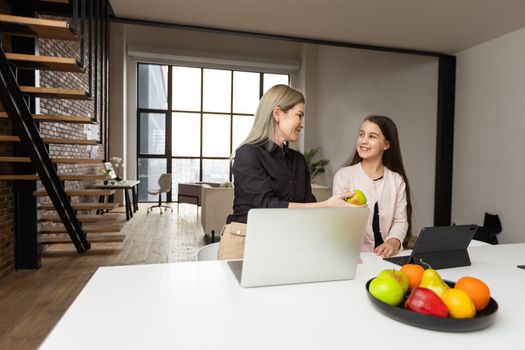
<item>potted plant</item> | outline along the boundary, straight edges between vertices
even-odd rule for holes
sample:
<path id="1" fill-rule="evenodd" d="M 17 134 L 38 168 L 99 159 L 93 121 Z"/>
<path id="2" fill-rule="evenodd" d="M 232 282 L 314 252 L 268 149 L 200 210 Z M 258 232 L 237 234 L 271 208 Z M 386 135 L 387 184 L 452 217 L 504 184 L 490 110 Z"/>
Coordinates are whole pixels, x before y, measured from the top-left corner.
<path id="1" fill-rule="evenodd" d="M 111 176 L 112 169 L 102 169 L 101 172 L 105 177 L 105 179 L 103 181 L 104 184 L 107 185 L 109 180 Z"/>
<path id="2" fill-rule="evenodd" d="M 316 148 L 310 148 L 305 150 L 303 154 L 305 158 L 307 165 L 309 169 L 311 180 L 313 183 L 314 178 L 319 174 L 325 173 L 325 166 L 329 163 L 329 159 L 322 159 L 316 160 L 314 159 L 316 155 L 320 150 L 320 146 Z"/>

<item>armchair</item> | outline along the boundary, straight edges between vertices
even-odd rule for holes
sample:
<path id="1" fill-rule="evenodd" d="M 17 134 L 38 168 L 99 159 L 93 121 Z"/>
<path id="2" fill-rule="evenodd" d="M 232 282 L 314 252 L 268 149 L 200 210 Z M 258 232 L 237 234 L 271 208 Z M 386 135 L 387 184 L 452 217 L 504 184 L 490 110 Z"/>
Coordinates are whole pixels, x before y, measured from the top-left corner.
<path id="1" fill-rule="evenodd" d="M 212 187 L 218 187 L 220 184 L 212 183 L 196 182 L 198 183 L 178 183 L 177 204 L 177 212 L 179 209 L 179 204 L 182 203 L 193 204 L 197 206 L 197 216 L 198 214 L 198 207 L 202 205 L 201 186 L 205 184 Z"/>

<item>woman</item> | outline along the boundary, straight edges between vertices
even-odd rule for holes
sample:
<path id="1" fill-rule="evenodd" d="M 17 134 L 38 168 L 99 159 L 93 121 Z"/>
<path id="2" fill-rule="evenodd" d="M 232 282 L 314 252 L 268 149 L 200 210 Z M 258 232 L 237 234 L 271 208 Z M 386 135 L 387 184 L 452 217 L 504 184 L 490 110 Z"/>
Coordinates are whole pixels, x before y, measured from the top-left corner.
<path id="1" fill-rule="evenodd" d="M 356 150 L 353 158 L 349 166 L 339 170 L 334 177 L 333 193 L 359 189 L 367 196 L 367 204 L 371 211 L 364 238 L 362 250 L 373 251 L 378 255 L 388 257 L 397 253 L 401 248 L 411 229 L 411 206 L 409 185 L 403 165 L 399 142 L 397 129 L 393 121 L 385 116 L 368 116 L 362 123 L 356 143 Z"/>
<path id="2" fill-rule="evenodd" d="M 233 214 L 228 217 L 227 222 L 246 223 L 248 211 L 253 208 L 308 208 L 331 207 L 347 207 L 352 206 L 343 199 L 352 196 L 351 192 L 342 193 L 334 196 L 323 202 L 317 202 L 311 190 L 310 175 L 305 159 L 300 153 L 288 147 L 289 142 L 297 141 L 300 133 L 304 126 L 304 113 L 305 99 L 302 93 L 286 85 L 276 85 L 267 91 L 261 99 L 255 115 L 255 120 L 252 128 L 247 138 L 236 150 L 232 168 L 234 177 L 234 201 Z"/>

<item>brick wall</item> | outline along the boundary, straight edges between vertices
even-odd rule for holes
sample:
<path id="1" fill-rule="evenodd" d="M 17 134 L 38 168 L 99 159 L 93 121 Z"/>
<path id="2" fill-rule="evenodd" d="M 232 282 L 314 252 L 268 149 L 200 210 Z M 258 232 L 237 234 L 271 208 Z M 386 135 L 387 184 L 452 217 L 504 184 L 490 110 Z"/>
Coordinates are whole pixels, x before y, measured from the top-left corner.
<path id="1" fill-rule="evenodd" d="M 89 27 L 87 21 L 85 25 L 84 56 L 86 70 L 85 73 L 76 73 L 49 71 L 40 71 L 39 86 L 72 89 L 78 89 L 91 93 L 93 99 L 88 101 L 81 101 L 57 99 L 39 99 L 37 113 L 46 114 L 73 115 L 95 117 L 97 123 L 91 124 L 80 124 L 45 122 L 40 122 L 40 132 L 43 137 L 49 137 L 79 139 L 99 140 L 103 143 L 95 146 L 85 145 L 73 145 L 53 144 L 49 145 L 49 152 L 51 157 L 71 158 L 91 158 L 104 159 L 104 144 L 100 110 L 102 76 L 100 67 L 96 70 L 93 62 L 92 86 L 90 92 L 89 71 Z M 39 39 L 37 41 L 39 55 L 74 58 L 80 62 L 81 49 L 80 42 Z M 101 175 L 102 166 L 93 164 L 58 164 L 57 168 L 59 175 Z M 67 189 L 76 189 L 88 187 L 94 182 L 86 182 L 69 181 L 65 183 Z M 97 202 L 99 198 L 80 197 L 73 197 L 72 202 L 85 201 Z M 67 20 L 67 18 L 54 16 L 42 15 L 41 18 L 60 20 Z M 49 201 L 48 197 L 40 197 L 38 201 L 43 202 Z M 95 106 L 95 83 L 97 92 L 98 104 Z M 93 48 L 91 53 L 94 61 L 95 57 L 95 49 Z M 97 52 L 101 51 L 100 44 Z"/>
<path id="2" fill-rule="evenodd" d="M 81 139 L 102 140 L 104 135 L 101 129 L 100 103 L 101 99 L 101 76 L 100 68 L 97 76 L 93 78 L 92 91 L 93 96 L 95 89 L 93 85 L 97 84 L 97 93 L 99 104 L 95 112 L 95 101 L 78 101 L 54 99 L 40 99 L 40 113 L 45 114 L 78 115 L 96 117 L 98 122 L 92 125 L 61 123 L 50 123 L 42 122 L 39 127 L 43 137 L 51 137 Z M 89 73 L 74 73 L 47 71 L 40 71 L 40 86 L 75 89 L 89 91 Z M 97 158 L 102 159 L 104 155 L 103 143 L 97 146 L 77 145 L 50 145 L 49 149 L 51 157 L 82 158 Z M 80 43 L 54 40 L 38 39 L 39 54 L 48 56 L 73 57 L 80 61 Z M 95 175 L 100 174 L 101 165 L 73 164 L 59 164 L 58 168 L 59 174 L 83 174 Z M 86 72 L 88 67 L 89 57 L 89 51 L 87 46 L 89 42 L 88 26 L 86 22 L 85 52 Z M 67 182 L 68 188 L 77 188 L 84 187 L 87 183 Z M 42 17 L 51 19 L 64 20 L 64 18 L 47 16 Z"/>

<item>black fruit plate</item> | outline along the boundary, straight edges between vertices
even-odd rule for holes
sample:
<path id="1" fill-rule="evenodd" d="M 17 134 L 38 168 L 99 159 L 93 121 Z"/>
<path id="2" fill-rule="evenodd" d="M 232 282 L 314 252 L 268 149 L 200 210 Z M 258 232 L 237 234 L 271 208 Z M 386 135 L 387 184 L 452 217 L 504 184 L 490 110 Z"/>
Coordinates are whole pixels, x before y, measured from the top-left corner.
<path id="1" fill-rule="evenodd" d="M 414 312 L 403 308 L 403 303 L 399 306 L 392 306 L 381 301 L 372 296 L 369 291 L 369 285 L 373 279 L 370 279 L 366 284 L 367 295 L 374 306 L 382 313 L 398 321 L 417 327 L 439 331 L 454 332 L 466 332 L 478 330 L 487 327 L 494 321 L 498 307 L 497 303 L 492 297 L 486 308 L 478 312 L 474 318 L 466 319 L 442 318 Z M 455 283 L 450 281 L 443 281 L 453 288 Z"/>

